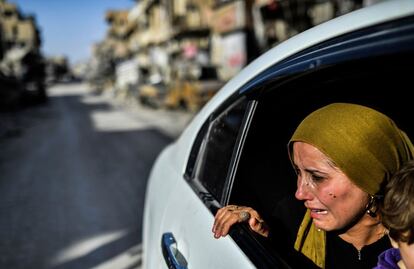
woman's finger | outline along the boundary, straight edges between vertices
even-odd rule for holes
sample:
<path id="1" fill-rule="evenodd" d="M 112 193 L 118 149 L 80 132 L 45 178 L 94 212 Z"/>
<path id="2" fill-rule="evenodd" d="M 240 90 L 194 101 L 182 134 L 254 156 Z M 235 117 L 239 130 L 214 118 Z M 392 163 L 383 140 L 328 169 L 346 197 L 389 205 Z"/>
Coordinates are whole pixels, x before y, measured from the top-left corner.
<path id="1" fill-rule="evenodd" d="M 261 218 L 257 211 L 250 207 L 239 206 L 233 205 L 228 205 L 218 210 L 216 214 L 212 230 L 215 238 L 219 238 L 228 234 L 231 227 L 236 223 L 247 222 L 252 230 L 264 236 L 268 236 L 268 231 L 267 226 Z"/>
<path id="2" fill-rule="evenodd" d="M 219 224 L 217 228 L 217 234 L 216 238 L 220 237 L 221 236 L 223 237 L 227 235 L 232 225 L 233 225 L 238 222 L 238 215 L 232 212 L 229 212 L 229 213 L 225 215 Z"/>
<path id="3" fill-rule="evenodd" d="M 218 224 L 220 223 L 223 217 L 227 214 L 232 211 L 235 206 L 231 205 L 224 207 L 219 209 L 217 212 L 215 216 L 214 224 L 213 225 L 212 232 L 215 233 L 217 229 Z"/>
<path id="4" fill-rule="evenodd" d="M 252 230 L 261 235 L 265 237 L 267 237 L 269 233 L 269 230 L 267 224 L 262 219 L 258 218 L 251 218 L 249 221 L 249 225 Z"/>

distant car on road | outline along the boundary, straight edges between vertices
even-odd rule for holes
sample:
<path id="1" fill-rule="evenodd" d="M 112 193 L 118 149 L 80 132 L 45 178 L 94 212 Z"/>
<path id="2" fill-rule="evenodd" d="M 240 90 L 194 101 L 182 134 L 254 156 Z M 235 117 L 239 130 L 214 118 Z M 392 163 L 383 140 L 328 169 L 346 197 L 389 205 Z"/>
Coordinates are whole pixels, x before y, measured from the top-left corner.
<path id="1" fill-rule="evenodd" d="M 275 237 L 281 239 L 274 246 L 253 232 L 244 224 L 239 224 L 232 228 L 229 236 L 216 241 L 211 230 L 217 209 L 228 204 L 242 204 L 255 208 L 268 220 L 275 214 L 273 205 L 278 201 L 294 193 L 296 183 L 295 176 L 287 155 L 287 143 L 295 128 L 306 115 L 318 108 L 333 102 L 352 102 L 375 108 L 389 116 L 414 140 L 414 110 L 412 97 L 408 97 L 413 85 L 414 41 L 414 1 L 385 1 L 329 21 L 293 37 L 267 52 L 245 68 L 213 97 L 194 118 L 178 139 L 161 153 L 153 167 L 148 183 L 145 202 L 143 230 L 143 268 L 215 268 L 291 268 L 291 262 L 281 249 L 293 247 L 283 243 L 284 234 L 291 227 L 278 227 Z"/>

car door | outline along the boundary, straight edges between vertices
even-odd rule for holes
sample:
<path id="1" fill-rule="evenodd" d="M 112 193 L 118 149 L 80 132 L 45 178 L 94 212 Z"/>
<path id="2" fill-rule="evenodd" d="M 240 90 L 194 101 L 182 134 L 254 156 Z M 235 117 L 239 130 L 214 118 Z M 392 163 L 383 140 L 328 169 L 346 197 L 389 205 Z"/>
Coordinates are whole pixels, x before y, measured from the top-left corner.
<path id="1" fill-rule="evenodd" d="M 241 98 L 215 112 L 204 125 L 198 135 L 193 151 L 198 151 L 193 153 L 191 176 L 189 165 L 186 175 L 187 179 L 178 182 L 171 191 L 171 195 L 162 220 L 162 238 L 160 238 L 162 253 L 164 259 L 170 268 L 255 268 L 251 261 L 237 245 L 231 237 L 220 240 L 214 239 L 212 231 L 213 216 L 210 210 L 218 207 L 222 196 L 226 177 L 232 162 L 233 150 L 239 142 L 239 132 L 245 123 L 245 116 L 251 108 L 247 99 Z"/>

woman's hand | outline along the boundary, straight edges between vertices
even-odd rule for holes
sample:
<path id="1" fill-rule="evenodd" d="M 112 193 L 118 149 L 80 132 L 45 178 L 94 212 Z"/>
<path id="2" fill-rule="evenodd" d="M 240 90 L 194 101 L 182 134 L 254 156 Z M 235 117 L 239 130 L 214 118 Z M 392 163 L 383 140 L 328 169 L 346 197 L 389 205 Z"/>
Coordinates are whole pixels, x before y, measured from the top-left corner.
<path id="1" fill-rule="evenodd" d="M 218 210 L 215 219 L 212 231 L 214 233 L 214 237 L 218 239 L 227 235 L 232 225 L 236 223 L 244 222 L 248 222 L 251 229 L 262 236 L 267 237 L 269 233 L 268 227 L 260 216 L 257 211 L 252 208 L 248 207 L 232 205 L 228 205 Z"/>

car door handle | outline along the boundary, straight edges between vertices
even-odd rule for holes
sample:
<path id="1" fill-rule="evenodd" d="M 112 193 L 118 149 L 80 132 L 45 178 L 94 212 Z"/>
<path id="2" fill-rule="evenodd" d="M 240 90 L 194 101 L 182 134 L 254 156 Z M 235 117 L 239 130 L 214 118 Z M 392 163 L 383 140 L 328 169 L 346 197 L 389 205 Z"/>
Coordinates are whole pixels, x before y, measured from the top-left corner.
<path id="1" fill-rule="evenodd" d="M 187 269 L 187 262 L 186 260 L 179 250 L 178 250 L 176 241 L 172 233 L 168 232 L 169 233 L 164 233 L 162 236 L 161 245 L 164 258 L 169 269 Z"/>

